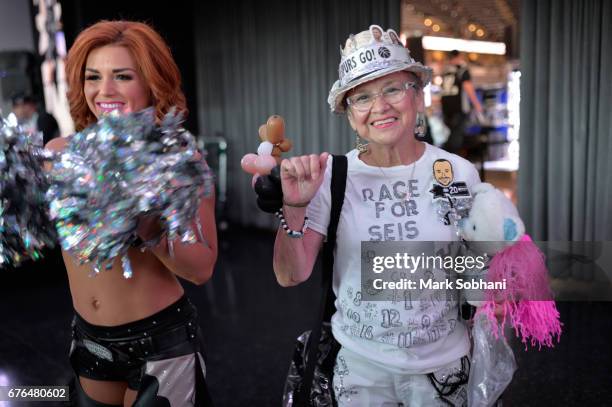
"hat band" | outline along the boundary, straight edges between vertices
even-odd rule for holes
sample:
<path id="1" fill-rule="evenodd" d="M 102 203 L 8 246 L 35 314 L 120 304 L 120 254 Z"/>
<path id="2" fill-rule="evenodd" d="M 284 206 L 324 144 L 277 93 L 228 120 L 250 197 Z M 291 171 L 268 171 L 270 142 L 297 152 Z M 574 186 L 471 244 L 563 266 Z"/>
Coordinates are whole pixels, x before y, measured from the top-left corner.
<path id="1" fill-rule="evenodd" d="M 342 85 L 349 83 L 357 77 L 363 76 L 368 73 L 387 68 L 394 65 L 399 67 L 408 65 L 414 62 L 405 48 L 396 45 L 383 43 L 379 44 L 378 43 L 370 46 L 357 49 L 343 58 L 339 67 L 339 78 Z"/>
<path id="2" fill-rule="evenodd" d="M 354 82 L 364 77 L 384 70 L 388 71 L 392 71 L 401 70 L 409 65 L 405 63 L 398 61 L 380 61 L 382 62 L 372 63 L 366 67 L 357 71 L 351 72 L 351 74 L 344 77 L 341 82 L 341 86 L 348 86 L 352 82 Z"/>

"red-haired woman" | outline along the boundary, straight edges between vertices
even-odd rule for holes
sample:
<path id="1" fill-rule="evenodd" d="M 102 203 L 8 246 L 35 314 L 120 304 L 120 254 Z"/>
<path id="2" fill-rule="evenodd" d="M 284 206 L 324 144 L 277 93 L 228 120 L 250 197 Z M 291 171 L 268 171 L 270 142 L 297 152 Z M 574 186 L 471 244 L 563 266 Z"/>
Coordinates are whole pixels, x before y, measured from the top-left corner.
<path id="1" fill-rule="evenodd" d="M 63 255 L 68 275 L 75 311 L 70 359 L 77 376 L 74 395 L 77 405 L 99 406 L 112 405 L 205 405 L 209 403 L 204 378 L 205 370 L 196 310 L 186 297 L 177 276 L 197 284 L 203 284 L 211 277 L 217 254 L 217 240 L 214 216 L 214 196 L 203 198 L 198 214 L 202 223 L 206 243 L 186 244 L 174 243 L 174 256 L 170 256 L 165 239 L 157 246 L 142 252 L 136 249 L 129 249 L 129 257 L 134 271 L 132 279 L 123 279 L 121 262 L 115 259 L 112 269 L 90 278 L 90 265 L 79 266 L 65 251 Z M 180 89 L 180 74 L 169 49 L 158 33 L 146 24 L 126 21 L 102 21 L 86 29 L 78 36 L 67 57 L 66 68 L 69 87 L 68 100 L 77 131 L 94 123 L 102 115 L 113 110 L 133 112 L 154 106 L 158 120 L 173 106 L 187 114 L 184 96 Z M 158 220 L 142 219 L 137 232 L 143 240 L 150 238 Z M 60 152 L 67 142 L 66 138 L 53 140 L 47 147 Z"/>

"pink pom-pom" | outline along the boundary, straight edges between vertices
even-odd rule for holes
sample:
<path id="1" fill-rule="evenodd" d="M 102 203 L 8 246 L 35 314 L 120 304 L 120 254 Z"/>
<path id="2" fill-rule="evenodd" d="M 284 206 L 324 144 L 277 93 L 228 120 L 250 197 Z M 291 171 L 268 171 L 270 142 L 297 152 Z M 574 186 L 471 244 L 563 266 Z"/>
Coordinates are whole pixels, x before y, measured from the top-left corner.
<path id="1" fill-rule="evenodd" d="M 552 297 L 547 277 L 547 271 L 544 261 L 544 256 L 528 236 L 524 235 L 520 241 L 496 254 L 491 261 L 488 274 L 487 280 L 493 282 L 506 280 L 506 290 L 488 290 L 486 296 L 486 303 L 478 309 L 477 314 L 484 313 L 492 323 L 494 335 L 498 336 L 498 331 L 502 331 L 507 318 L 514 329 L 516 334 L 526 346 L 528 341 L 535 347 L 536 343 L 539 349 L 543 346 L 553 347 L 553 341 L 556 336 L 558 343 L 562 329 L 558 311 Z M 496 306 L 501 303 L 503 311 L 503 319 L 500 327 L 495 315 Z"/>

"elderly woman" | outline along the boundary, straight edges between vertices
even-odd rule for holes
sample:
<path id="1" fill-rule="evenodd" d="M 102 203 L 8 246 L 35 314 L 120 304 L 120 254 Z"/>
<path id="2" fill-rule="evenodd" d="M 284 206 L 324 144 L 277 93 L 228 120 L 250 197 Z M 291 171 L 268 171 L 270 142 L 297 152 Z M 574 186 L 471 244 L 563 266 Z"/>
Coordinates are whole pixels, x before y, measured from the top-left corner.
<path id="1" fill-rule="evenodd" d="M 177 406 L 208 405 L 204 374 L 202 339 L 199 332 L 196 309 L 185 296 L 177 276 L 200 285 L 211 277 L 217 254 L 217 242 L 214 215 L 214 197 L 203 198 L 198 212 L 206 241 L 190 245 L 174 242 L 174 256 L 169 255 L 167 239 L 163 239 L 159 245 L 143 251 L 131 247 L 128 254 L 133 268 L 133 277 L 125 280 L 120 259 L 115 259 L 111 269 L 90 278 L 90 264 L 80 265 L 63 251 L 75 312 L 70 360 L 77 376 L 75 401 L 78 406 L 139 405 L 168 405 Z M 186 114 L 185 98 L 180 88 L 180 74 L 168 47 L 159 35 L 147 24 L 125 21 L 102 21 L 81 32 L 67 56 L 66 70 L 70 90 L 68 96 L 72 116 L 78 131 L 86 128 L 103 115 L 114 110 L 133 113 L 153 105 L 159 120 L 174 106 Z M 157 219 L 144 218 L 139 221 L 138 236 L 144 240 L 150 239 L 158 226 Z M 47 145 L 51 150 L 62 151 L 67 139 L 55 139 Z"/>
<path id="2" fill-rule="evenodd" d="M 411 303 L 403 301 L 366 301 L 361 290 L 361 257 L 360 246 L 362 241 L 457 241 L 456 226 L 449 214 L 440 214 L 439 198 L 456 200 L 469 193 L 469 187 L 479 182 L 477 171 L 468 161 L 415 139 L 415 133 L 423 130 L 416 115 L 424 111 L 423 88 L 431 79 L 431 70 L 412 59 L 408 50 L 390 40 L 389 32 L 382 36 L 382 43 L 372 41 L 373 27 L 347 39 L 339 69 L 340 77 L 332 87 L 328 101 L 333 112 L 346 113 L 351 127 L 367 144 L 347 153 L 348 169 L 345 195 L 337 231 L 333 283 L 336 310 L 331 322 L 333 335 L 341 345 L 334 372 L 334 391 L 339 405 L 363 406 L 402 403 L 406 406 L 447 405 L 467 405 L 466 387 L 469 370 L 468 354 L 470 347 L 467 330 L 458 316 L 458 304 L 456 300 L 437 301 L 425 292 L 413 294 Z M 324 154 L 287 158 L 281 162 L 281 181 L 283 193 L 282 215 L 285 219 L 285 228 L 279 228 L 274 249 L 274 269 L 278 282 L 284 286 L 298 285 L 308 279 L 327 232 L 330 216 L 330 185 L 332 156 Z"/>

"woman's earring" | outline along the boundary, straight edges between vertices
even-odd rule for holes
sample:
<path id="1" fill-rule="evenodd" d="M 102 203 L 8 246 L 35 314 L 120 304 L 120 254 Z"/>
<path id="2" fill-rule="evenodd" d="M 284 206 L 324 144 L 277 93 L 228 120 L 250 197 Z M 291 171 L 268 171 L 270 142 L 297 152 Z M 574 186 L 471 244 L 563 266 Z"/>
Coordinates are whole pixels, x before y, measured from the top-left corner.
<path id="1" fill-rule="evenodd" d="M 426 126 L 425 114 L 420 112 L 417 113 L 415 128 L 414 131 L 415 136 L 418 138 L 423 138 L 426 134 Z"/>
<path id="2" fill-rule="evenodd" d="M 362 142 L 358 134 L 356 132 L 355 147 L 360 154 L 368 151 L 368 147 L 367 143 L 362 143 Z"/>

